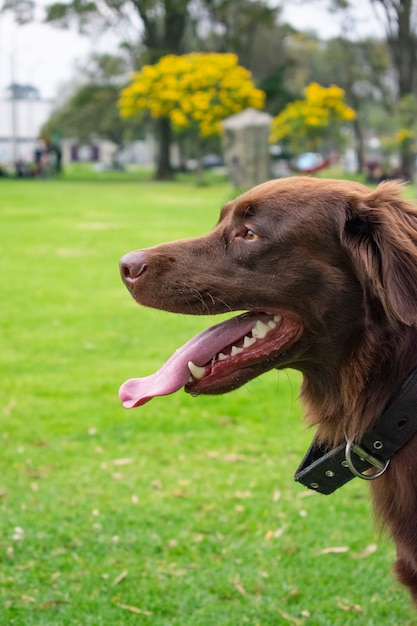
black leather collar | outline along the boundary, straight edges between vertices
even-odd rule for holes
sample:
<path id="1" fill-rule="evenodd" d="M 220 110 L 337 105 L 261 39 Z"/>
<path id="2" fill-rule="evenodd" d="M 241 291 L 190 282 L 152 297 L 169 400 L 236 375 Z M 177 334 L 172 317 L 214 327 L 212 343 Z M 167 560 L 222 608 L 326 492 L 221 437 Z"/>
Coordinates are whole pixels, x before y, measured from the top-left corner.
<path id="1" fill-rule="evenodd" d="M 408 442 L 411 437 L 417 433 L 417 368 L 407 379 L 396 396 L 391 402 L 378 421 L 370 430 L 366 432 L 359 444 L 352 441 L 346 441 L 332 450 L 317 444 L 314 440 L 294 476 L 295 480 L 314 490 L 326 495 L 330 494 L 356 476 L 366 480 L 373 480 L 379 477 L 388 467 L 391 457 Z M 365 474 L 365 471 L 373 467 L 376 472 Z"/>

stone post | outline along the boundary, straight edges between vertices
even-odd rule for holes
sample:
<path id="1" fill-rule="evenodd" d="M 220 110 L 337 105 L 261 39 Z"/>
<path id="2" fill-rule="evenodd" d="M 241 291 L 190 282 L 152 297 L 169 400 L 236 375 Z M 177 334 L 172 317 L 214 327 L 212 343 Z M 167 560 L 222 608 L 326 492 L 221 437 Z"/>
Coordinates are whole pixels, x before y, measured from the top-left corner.
<path id="1" fill-rule="evenodd" d="M 265 181 L 271 177 L 269 147 L 269 137 L 272 117 L 268 113 L 249 108 L 226 119 L 222 123 L 224 132 L 223 137 L 223 148 L 226 167 L 231 181 L 235 188 L 246 189 Z"/>

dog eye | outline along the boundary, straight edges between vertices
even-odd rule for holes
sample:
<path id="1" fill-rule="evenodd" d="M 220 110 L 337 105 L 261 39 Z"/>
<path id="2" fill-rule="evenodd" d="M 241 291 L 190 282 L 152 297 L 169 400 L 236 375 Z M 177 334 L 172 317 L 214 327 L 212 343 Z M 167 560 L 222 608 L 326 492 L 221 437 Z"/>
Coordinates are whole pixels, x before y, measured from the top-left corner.
<path id="1" fill-rule="evenodd" d="M 248 228 L 244 236 L 244 239 L 251 241 L 259 239 L 259 235 L 256 234 L 253 230 L 249 229 Z"/>

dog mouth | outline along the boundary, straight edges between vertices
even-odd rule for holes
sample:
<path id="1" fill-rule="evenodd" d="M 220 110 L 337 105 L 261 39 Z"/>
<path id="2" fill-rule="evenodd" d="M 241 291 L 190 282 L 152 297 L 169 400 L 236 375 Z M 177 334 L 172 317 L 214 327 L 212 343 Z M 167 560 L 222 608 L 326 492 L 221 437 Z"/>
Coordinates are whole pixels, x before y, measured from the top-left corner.
<path id="1" fill-rule="evenodd" d="M 302 333 L 302 326 L 298 318 L 292 314 L 276 311 L 271 313 L 263 312 L 247 312 L 215 325 L 201 332 L 176 351 L 158 371 L 150 376 L 130 379 L 121 386 L 119 396 L 125 408 L 131 408 L 143 405 L 154 397 L 168 395 L 182 388 L 193 395 L 206 394 L 222 394 L 237 388 L 262 373 L 278 366 L 288 349 L 295 343 Z"/>

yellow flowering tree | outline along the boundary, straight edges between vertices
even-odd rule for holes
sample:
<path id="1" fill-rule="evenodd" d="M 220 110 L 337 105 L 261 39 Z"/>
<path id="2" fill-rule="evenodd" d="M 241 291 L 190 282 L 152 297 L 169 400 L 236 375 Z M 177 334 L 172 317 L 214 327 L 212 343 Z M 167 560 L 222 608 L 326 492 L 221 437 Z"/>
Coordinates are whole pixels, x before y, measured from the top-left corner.
<path id="1" fill-rule="evenodd" d="M 387 112 L 386 117 L 382 118 L 384 133 L 379 135 L 380 144 L 374 151 L 370 160 L 379 164 L 378 174 L 381 169 L 382 174 L 391 177 L 410 179 L 414 176 L 415 164 L 415 156 L 417 152 L 417 97 L 412 94 L 408 94 L 397 101 L 394 108 Z"/>
<path id="2" fill-rule="evenodd" d="M 200 139 L 221 134 L 221 120 L 248 107 L 263 108 L 265 96 L 264 92 L 254 86 L 250 72 L 238 64 L 237 56 L 230 53 L 191 53 L 184 55 L 169 55 L 162 57 L 155 65 L 147 65 L 133 75 L 131 83 L 121 91 L 119 103 L 120 116 L 131 117 L 148 112 L 152 118 L 169 120 L 175 132 L 191 132 Z"/>
<path id="3" fill-rule="evenodd" d="M 417 135 L 415 130 L 411 128 L 400 127 L 397 131 L 393 130 L 392 134 L 385 134 L 378 137 L 380 145 L 375 148 L 369 160 L 368 167 L 370 170 L 369 179 L 378 179 L 382 176 L 408 179 L 413 175 L 413 167 L 412 163 L 413 157 L 416 151 L 416 141 Z"/>
<path id="4" fill-rule="evenodd" d="M 304 89 L 305 99 L 297 100 L 289 103 L 278 116 L 273 119 L 271 138 L 271 142 L 283 142 L 295 153 L 310 151 L 327 151 L 338 147 L 342 141 L 341 129 L 345 123 L 356 118 L 356 112 L 344 102 L 345 91 L 334 84 L 327 88 L 316 83 L 312 83 Z"/>
<path id="5" fill-rule="evenodd" d="M 396 134 L 396 139 L 399 145 L 399 150 L 401 161 L 401 175 L 410 179 L 413 176 L 415 153 L 416 148 L 415 143 L 416 139 L 417 99 L 415 95 L 411 94 L 407 94 L 398 101 L 396 108 L 397 123 L 399 127 Z"/>

